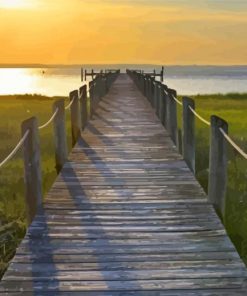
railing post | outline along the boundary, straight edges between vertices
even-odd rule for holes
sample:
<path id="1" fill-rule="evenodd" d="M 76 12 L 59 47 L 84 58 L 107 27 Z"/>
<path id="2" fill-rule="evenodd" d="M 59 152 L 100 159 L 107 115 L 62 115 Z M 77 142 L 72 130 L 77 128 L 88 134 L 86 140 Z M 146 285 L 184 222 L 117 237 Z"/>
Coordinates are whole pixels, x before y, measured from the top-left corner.
<path id="1" fill-rule="evenodd" d="M 158 106 L 158 116 L 162 124 L 163 124 L 165 111 L 165 88 L 166 86 L 161 83 L 159 83 L 159 89 Z"/>
<path id="2" fill-rule="evenodd" d="M 92 120 L 93 115 L 94 99 L 93 100 L 94 92 L 94 81 L 90 81 L 89 84 L 89 90 L 90 106 L 90 117 Z"/>
<path id="3" fill-rule="evenodd" d="M 81 122 L 79 108 L 78 90 L 77 90 L 70 92 L 70 101 L 74 100 L 70 108 L 71 112 L 71 119 L 72 137 L 72 147 L 76 144 L 81 134 Z"/>
<path id="4" fill-rule="evenodd" d="M 155 81 L 152 77 L 151 79 L 151 104 L 154 109 L 155 106 Z"/>
<path id="5" fill-rule="evenodd" d="M 82 131 L 84 130 L 88 119 L 87 104 L 87 86 L 85 85 L 81 87 L 80 86 L 79 93 L 80 106 L 81 112 L 81 127 Z"/>
<path id="6" fill-rule="evenodd" d="M 155 111 L 157 116 L 159 117 L 160 113 L 160 107 L 161 91 L 161 83 L 159 82 L 157 82 L 156 91 L 156 109 Z"/>
<path id="7" fill-rule="evenodd" d="M 28 130 L 29 132 L 28 136 L 23 145 L 24 167 L 24 178 L 26 190 L 25 196 L 26 198 L 26 202 L 28 219 L 28 223 L 31 224 L 32 221 L 37 212 L 38 209 L 42 208 L 42 182 L 41 171 L 40 148 L 40 143 L 39 136 L 37 118 L 33 117 L 24 121 L 21 128 L 23 137 Z"/>
<path id="8" fill-rule="evenodd" d="M 53 112 L 55 112 L 55 110 L 58 110 L 53 122 L 54 126 L 54 131 L 55 151 L 56 170 L 58 174 L 67 160 L 68 151 L 67 144 L 66 132 L 65 121 L 65 113 L 64 100 L 62 99 L 57 101 L 56 101 L 53 106 Z"/>
<path id="9" fill-rule="evenodd" d="M 149 102 L 151 102 L 150 99 L 150 76 L 147 76 L 147 91 L 146 96 Z"/>
<path id="10" fill-rule="evenodd" d="M 220 130 L 221 127 L 228 134 L 228 126 L 227 122 L 220 118 L 216 116 L 211 116 L 211 139 L 210 152 L 209 175 L 209 182 L 208 193 L 210 202 L 214 205 L 217 211 L 221 216 L 224 221 L 225 215 L 225 200 L 227 184 L 227 144 L 225 139 L 223 135 Z"/>
<path id="11" fill-rule="evenodd" d="M 98 101 L 99 89 L 98 76 L 96 76 L 94 80 L 93 96 L 93 103 L 94 101 L 93 108 L 95 109 L 97 105 Z"/>
<path id="12" fill-rule="evenodd" d="M 145 79 L 143 75 L 141 75 L 141 91 L 144 96 L 145 83 Z"/>
<path id="13" fill-rule="evenodd" d="M 104 89 L 103 94 L 104 92 L 104 97 L 106 95 L 108 91 L 107 82 L 107 77 L 104 77 L 103 81 Z"/>
<path id="14" fill-rule="evenodd" d="M 147 96 L 147 77 L 143 75 L 143 94 L 146 98 Z"/>
<path id="15" fill-rule="evenodd" d="M 154 81 L 154 105 L 155 113 L 157 111 L 157 107 L 158 95 L 158 82 L 156 81 Z"/>
<path id="16" fill-rule="evenodd" d="M 171 97 L 174 96 L 176 97 L 176 91 L 172 89 L 167 89 L 168 95 L 166 96 L 167 100 L 167 109 L 166 116 L 167 122 L 166 120 L 167 125 L 166 127 L 175 145 L 177 144 L 177 106 L 175 100 Z"/>
<path id="17" fill-rule="evenodd" d="M 178 127 L 177 134 L 177 148 L 178 152 L 182 155 L 183 154 L 183 150 L 182 135 L 182 130 L 179 128 Z"/>
<path id="18" fill-rule="evenodd" d="M 195 175 L 195 117 L 193 113 L 191 112 L 190 108 L 195 109 L 195 104 L 193 99 L 184 96 L 183 101 L 183 155 L 184 159 L 191 170 Z"/>
<path id="19" fill-rule="evenodd" d="M 152 82 L 152 77 L 149 77 L 149 93 L 150 103 L 152 107 L 153 105 L 153 99 L 152 88 L 153 80 Z"/>
<path id="20" fill-rule="evenodd" d="M 161 85 L 161 90 L 160 88 L 161 93 L 160 98 L 160 120 L 163 125 L 165 125 L 166 109 L 166 86 L 162 84 Z"/>

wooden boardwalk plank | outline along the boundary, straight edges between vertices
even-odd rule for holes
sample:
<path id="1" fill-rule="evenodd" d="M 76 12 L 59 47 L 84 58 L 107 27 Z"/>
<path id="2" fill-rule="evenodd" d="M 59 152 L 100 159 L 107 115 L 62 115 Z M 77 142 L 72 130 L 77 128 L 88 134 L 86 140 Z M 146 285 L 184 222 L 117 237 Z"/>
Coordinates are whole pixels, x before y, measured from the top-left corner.
<path id="1" fill-rule="evenodd" d="M 39 212 L 29 229 L 0 285 L 0 295 L 73 296 L 81 295 L 106 296 L 134 295 L 147 296 L 151 295 L 178 296 L 235 296 L 247 294 L 247 274 L 246 269 L 224 229 L 212 206 L 208 203 L 206 195 L 187 166 L 145 98 L 140 93 L 127 75 L 121 74 L 113 85 L 109 93 L 102 100 L 81 138 L 72 151 L 68 160 L 46 198 L 43 210 Z"/>

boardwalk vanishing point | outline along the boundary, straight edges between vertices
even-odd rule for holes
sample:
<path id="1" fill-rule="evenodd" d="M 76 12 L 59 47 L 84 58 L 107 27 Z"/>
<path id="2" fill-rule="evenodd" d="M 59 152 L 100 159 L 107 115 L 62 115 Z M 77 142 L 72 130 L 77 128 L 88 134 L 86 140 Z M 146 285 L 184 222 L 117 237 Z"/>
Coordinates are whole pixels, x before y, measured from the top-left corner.
<path id="1" fill-rule="evenodd" d="M 47 195 L 42 209 L 36 215 L 1 282 L 0 295 L 71 296 L 83 295 L 102 296 L 144 295 L 195 296 L 222 296 L 247 295 L 247 275 L 246 268 L 238 255 L 212 205 L 170 138 L 148 101 L 141 93 L 127 74 L 120 74 L 107 95 L 103 97 L 70 155 L 53 186 Z"/>

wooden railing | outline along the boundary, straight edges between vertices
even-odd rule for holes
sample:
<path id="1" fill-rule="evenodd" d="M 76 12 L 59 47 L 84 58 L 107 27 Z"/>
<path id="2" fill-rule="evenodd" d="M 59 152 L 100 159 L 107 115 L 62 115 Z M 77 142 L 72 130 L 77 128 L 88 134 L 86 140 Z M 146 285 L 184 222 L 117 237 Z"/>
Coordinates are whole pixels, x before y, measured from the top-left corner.
<path id="1" fill-rule="evenodd" d="M 166 129 L 191 170 L 195 174 L 195 156 L 196 151 L 195 146 L 195 119 L 196 117 L 211 128 L 209 159 L 209 172 L 208 195 L 210 201 L 214 206 L 219 215 L 225 220 L 226 197 L 227 181 L 227 166 L 228 162 L 227 149 L 227 143 L 231 144 L 235 150 L 239 152 L 244 159 L 247 159 L 247 154 L 228 136 L 228 123 L 223 119 L 215 115 L 211 116 L 210 123 L 197 113 L 195 109 L 195 103 L 193 99 L 186 97 L 183 98 L 182 102 L 178 100 L 176 91 L 157 81 L 148 75 L 142 74 L 142 71 L 135 71 L 127 70 L 127 74 L 131 77 L 144 96 L 149 100 L 161 122 Z M 183 125 L 182 131 L 178 129 L 177 108 L 178 104 L 182 106 L 182 127 Z"/>
<path id="2" fill-rule="evenodd" d="M 120 70 L 118 69 L 108 69 L 97 71 L 96 72 L 93 68 L 91 71 L 89 71 L 85 69 L 85 71 L 82 67 L 81 70 L 81 81 L 87 80 L 87 77 L 89 77 L 93 80 L 95 78 L 99 75 L 109 74 L 110 73 L 115 74 L 120 72 Z"/>

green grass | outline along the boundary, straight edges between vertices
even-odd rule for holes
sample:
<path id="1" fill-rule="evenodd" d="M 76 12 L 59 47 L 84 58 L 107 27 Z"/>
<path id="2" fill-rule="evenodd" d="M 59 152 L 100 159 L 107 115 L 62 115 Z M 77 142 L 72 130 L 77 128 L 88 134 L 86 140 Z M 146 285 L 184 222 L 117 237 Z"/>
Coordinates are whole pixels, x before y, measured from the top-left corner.
<path id="1" fill-rule="evenodd" d="M 226 205 L 226 215 L 225 226 L 231 238 L 238 250 L 242 258 L 247 262 L 247 161 L 242 158 L 229 144 L 228 147 L 228 181 Z M 206 119 L 210 121 L 210 116 L 215 115 L 219 116 L 227 121 L 229 125 L 229 133 L 232 138 L 244 151 L 247 151 L 247 94 L 230 94 L 226 95 L 200 95 L 192 97 L 195 101 L 196 105 L 196 111 Z M 197 118 L 196 123 L 196 175 L 205 191 L 207 192 L 208 183 L 209 151 L 210 127 L 200 122 Z M 178 117 L 181 118 L 181 108 L 178 106 Z M 179 123 L 181 128 L 181 119 Z"/>
<path id="2" fill-rule="evenodd" d="M 24 95 L 20 96 L 0 96 L 0 162 L 4 159 L 15 146 L 21 136 L 21 122 L 29 117 L 34 116 L 38 117 L 39 124 L 43 124 L 50 118 L 54 101 L 58 99 L 57 97 L 51 98 L 35 95 Z M 0 169 L 0 223 L 3 225 L 14 222 L 11 228 L 15 242 L 23 236 L 25 232 L 26 223 L 25 192 L 23 176 L 23 168 L 22 151 L 19 151 L 13 159 Z M 40 131 L 41 152 L 42 164 L 42 176 L 43 190 L 44 196 L 53 183 L 56 177 L 53 135 L 53 127 L 52 124 L 45 129 Z M 6 246 L 4 242 L 1 242 L 0 255 L 1 259 L 0 264 L 0 269 L 5 266 L 10 256 L 5 254 Z M 69 112 L 67 113 L 66 123 L 68 143 L 69 148 L 71 148 L 71 138 Z"/>

